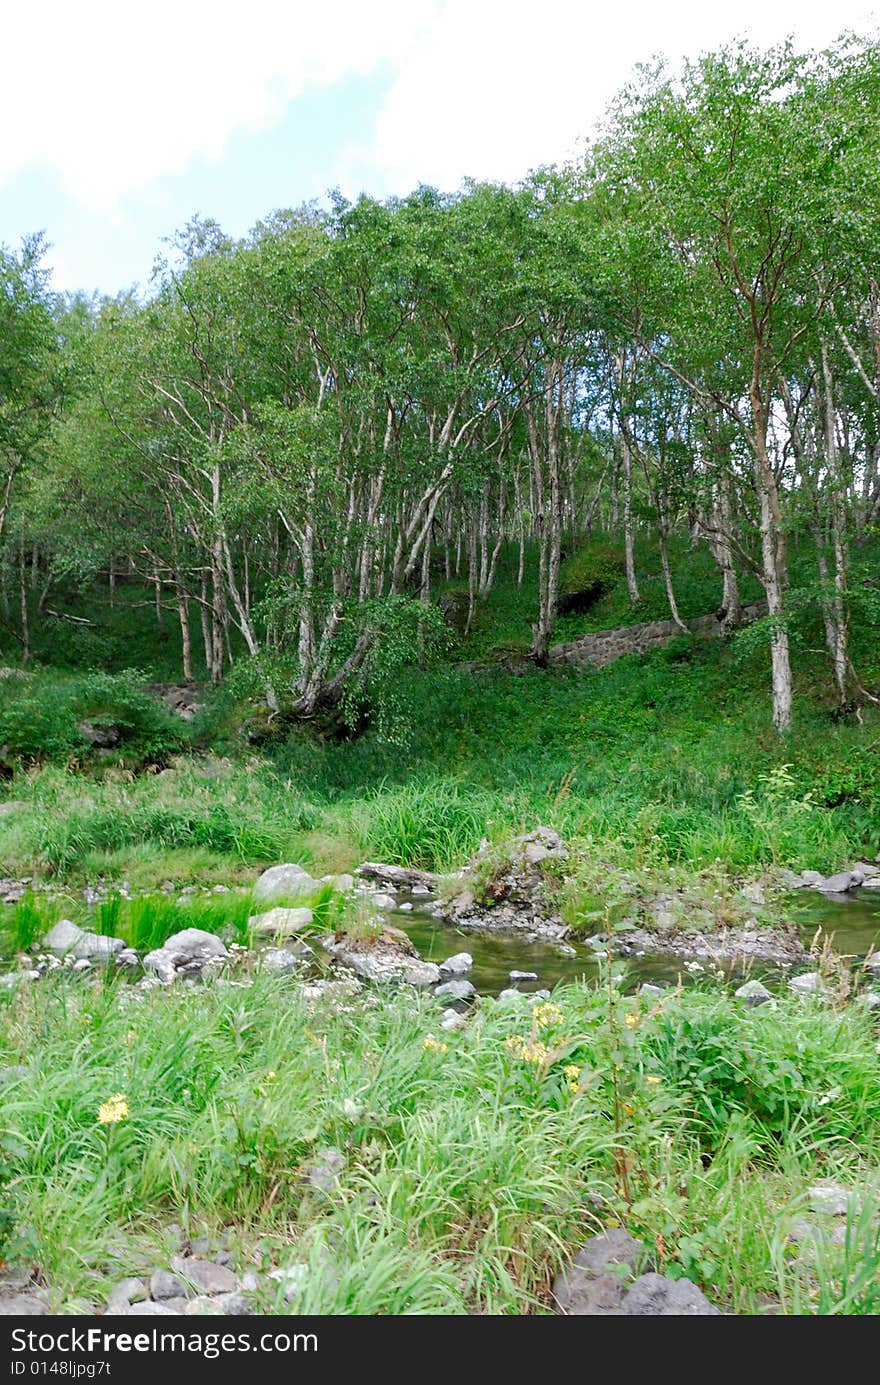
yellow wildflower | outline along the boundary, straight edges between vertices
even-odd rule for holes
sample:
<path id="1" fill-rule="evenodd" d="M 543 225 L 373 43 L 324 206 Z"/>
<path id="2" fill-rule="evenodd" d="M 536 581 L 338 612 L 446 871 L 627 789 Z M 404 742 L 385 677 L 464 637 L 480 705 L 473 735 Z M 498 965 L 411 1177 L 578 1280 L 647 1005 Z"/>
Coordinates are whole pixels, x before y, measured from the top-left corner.
<path id="1" fill-rule="evenodd" d="M 99 1124 L 106 1125 L 112 1125 L 120 1122 L 130 1114 L 127 1099 L 124 1094 L 119 1093 L 114 1095 L 99 1106 L 97 1119 Z"/>
<path id="2" fill-rule="evenodd" d="M 628 1028 L 635 1028 L 638 1024 L 638 1016 L 632 1013 L 627 1013 L 625 1017 L 625 1022 Z"/>
<path id="3" fill-rule="evenodd" d="M 505 1049 L 514 1056 L 521 1057 L 525 1046 L 525 1040 L 519 1035 L 513 1035 L 506 1038 L 504 1042 Z"/>
<path id="4" fill-rule="evenodd" d="M 568 1064 L 563 1069 L 563 1073 L 567 1080 L 572 1081 L 577 1081 L 580 1076 L 580 1068 L 574 1064 Z"/>
<path id="5" fill-rule="evenodd" d="M 427 1052 L 441 1054 L 448 1051 L 448 1046 L 445 1042 L 437 1040 L 433 1034 L 427 1034 L 424 1039 L 424 1048 Z"/>
<path id="6" fill-rule="evenodd" d="M 661 1081 L 661 1077 L 654 1075 L 648 1075 L 646 1078 L 646 1082 L 651 1085 L 659 1085 Z"/>
<path id="7" fill-rule="evenodd" d="M 266 1072 L 264 1079 L 265 1081 L 270 1083 L 275 1081 L 277 1077 L 277 1073 L 273 1070 L 270 1070 Z"/>
<path id="8" fill-rule="evenodd" d="M 534 1007 L 532 1013 L 535 1023 L 542 1028 L 561 1022 L 564 1017 L 563 1012 L 560 1007 L 552 1002 L 545 1002 Z"/>

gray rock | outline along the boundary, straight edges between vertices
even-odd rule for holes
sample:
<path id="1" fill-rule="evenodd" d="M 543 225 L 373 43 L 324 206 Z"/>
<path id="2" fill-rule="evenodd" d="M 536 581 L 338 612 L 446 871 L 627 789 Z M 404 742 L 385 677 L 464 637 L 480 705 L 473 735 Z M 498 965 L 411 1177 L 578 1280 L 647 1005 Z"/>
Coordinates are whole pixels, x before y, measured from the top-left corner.
<path id="1" fill-rule="evenodd" d="M 643 983 L 639 988 L 639 996 L 650 1002 L 658 999 L 664 995 L 664 989 L 651 983 Z"/>
<path id="2" fill-rule="evenodd" d="M 806 1194 L 810 1208 L 813 1212 L 833 1216 L 846 1216 L 852 1193 L 839 1183 L 829 1182 L 808 1187 Z"/>
<path id="3" fill-rule="evenodd" d="M 824 992 L 825 987 L 820 973 L 816 971 L 797 975 L 790 978 L 788 982 L 789 988 L 799 994 L 806 995 L 817 995 Z"/>
<path id="4" fill-rule="evenodd" d="M 190 1258 L 185 1261 L 183 1266 L 179 1272 L 196 1287 L 200 1294 L 209 1295 L 238 1292 L 239 1283 L 235 1274 L 228 1268 L 213 1261 Z"/>
<path id="5" fill-rule="evenodd" d="M 126 947 L 122 949 L 116 954 L 115 961 L 118 966 L 135 967 L 139 965 L 139 958 L 136 949 Z"/>
<path id="6" fill-rule="evenodd" d="M 254 901 L 283 901 L 295 899 L 303 895 L 312 894 L 318 887 L 316 881 L 298 864 L 289 863 L 274 866 L 264 871 L 257 881 L 253 891 Z"/>
<path id="7" fill-rule="evenodd" d="M 107 1311 L 111 1313 L 117 1313 L 130 1306 L 131 1303 L 147 1300 L 148 1294 L 147 1287 L 140 1278 L 128 1277 L 116 1284 L 111 1291 L 108 1301 Z"/>
<path id="8" fill-rule="evenodd" d="M 745 899 L 750 903 L 761 907 L 765 902 L 765 891 L 761 882 L 757 881 L 746 882 L 740 892 Z"/>
<path id="9" fill-rule="evenodd" d="M 614 1228 L 589 1239 L 575 1255 L 571 1265 L 557 1276 L 552 1291 L 558 1313 L 568 1315 L 620 1315 L 627 1288 L 636 1274 L 651 1262 L 647 1248 L 621 1228 Z"/>
<path id="10" fill-rule="evenodd" d="M 388 893 L 382 892 L 377 892 L 372 896 L 372 901 L 377 908 L 382 909 L 394 909 L 396 906 L 396 900 L 394 896 Z"/>
<path id="11" fill-rule="evenodd" d="M 440 963 L 439 969 L 442 976 L 446 977 L 459 976 L 471 970 L 473 966 L 473 959 L 470 953 L 460 952 L 446 959 Z"/>
<path id="12" fill-rule="evenodd" d="M 75 960 L 108 961 L 124 949 L 125 945 L 123 940 L 85 931 L 69 920 L 62 919 L 50 930 L 45 939 L 45 948 L 54 955 L 62 958 L 69 956 Z"/>
<path id="13" fill-rule="evenodd" d="M 330 1148 L 318 1153 L 315 1160 L 306 1171 L 306 1177 L 310 1186 L 318 1191 L 329 1192 L 333 1190 L 346 1163 L 345 1157 L 338 1149 Z"/>
<path id="14" fill-rule="evenodd" d="M 47 1315 L 48 1307 L 45 1301 L 35 1292 L 23 1292 L 9 1295 L 0 1295 L 0 1316 L 28 1316 Z"/>
<path id="15" fill-rule="evenodd" d="M 499 992 L 497 999 L 501 1002 L 518 1001 L 525 1001 L 527 997 L 525 993 L 520 991 L 515 988 L 506 988 Z"/>
<path id="16" fill-rule="evenodd" d="M 823 893 L 845 893 L 862 882 L 855 879 L 851 871 L 844 871 L 825 878 L 818 887 Z"/>
<path id="17" fill-rule="evenodd" d="M 255 1310 L 252 1302 L 245 1294 L 237 1292 L 216 1295 L 213 1301 L 224 1314 L 232 1316 L 245 1316 L 254 1314 Z"/>
<path id="18" fill-rule="evenodd" d="M 623 1315 L 648 1315 L 652 1316 L 679 1315 L 697 1316 L 720 1315 L 720 1310 L 708 1300 L 695 1284 L 685 1279 L 674 1280 L 655 1273 L 647 1273 L 638 1278 L 622 1299 L 621 1310 Z"/>
<path id="19" fill-rule="evenodd" d="M 157 1301 L 188 1297 L 187 1287 L 181 1278 L 175 1273 L 162 1269 L 157 1269 L 152 1275 L 150 1281 L 150 1292 L 153 1299 Z"/>
<path id="20" fill-rule="evenodd" d="M 750 1008 L 756 1008 L 772 1000 L 772 996 L 768 989 L 759 981 L 753 979 L 746 982 L 735 991 L 735 996 Z"/>
<path id="21" fill-rule="evenodd" d="M 870 971 L 880 973 L 880 953 L 874 952 L 864 959 L 864 967 Z"/>
<path id="22" fill-rule="evenodd" d="M 509 980 L 514 982 L 525 981 L 532 981 L 538 979 L 538 974 L 535 972 L 516 970 L 509 971 Z"/>
<path id="23" fill-rule="evenodd" d="M 438 998 L 445 997 L 455 1000 L 464 1000 L 475 994 L 476 989 L 472 982 L 460 977 L 437 986 L 435 994 Z"/>
<path id="24" fill-rule="evenodd" d="M 313 911 L 308 908 L 295 908 L 275 907 L 266 912 L 250 916 L 248 923 L 255 935 L 261 937 L 285 938 L 294 936 L 310 926 L 313 921 Z"/>
<path id="25" fill-rule="evenodd" d="M 96 726 L 87 720 L 83 720 L 78 727 L 81 734 L 90 744 L 99 749 L 113 749 L 119 746 L 121 739 L 121 731 L 119 727 L 111 725 Z"/>
<path id="26" fill-rule="evenodd" d="M 441 1029 L 448 1032 L 456 1032 L 466 1027 L 467 1023 L 466 1017 L 453 1009 L 448 1009 L 443 1012 L 440 1023 Z"/>
<path id="27" fill-rule="evenodd" d="M 291 952 L 285 949 L 269 948 L 259 954 L 260 967 L 265 970 L 277 973 L 291 973 L 299 970 L 302 964 L 300 959 Z"/>
<path id="28" fill-rule="evenodd" d="M 224 1307 L 216 1300 L 204 1295 L 200 1295 L 186 1303 L 184 1313 L 188 1316 L 209 1316 L 224 1315 L 225 1311 Z"/>
<path id="29" fill-rule="evenodd" d="M 228 956 L 228 950 L 216 935 L 200 929 L 190 928 L 169 937 L 162 947 L 147 954 L 143 960 L 144 969 L 152 972 L 162 981 L 166 983 L 174 980 L 180 972 L 193 973 Z"/>
<path id="30" fill-rule="evenodd" d="M 437 881 L 435 876 L 428 872 L 414 868 L 371 862 L 365 862 L 358 867 L 356 874 L 361 878 L 379 881 L 397 889 L 408 889 L 414 894 L 430 894 L 436 887 Z"/>
<path id="31" fill-rule="evenodd" d="M 27 1079 L 31 1076 L 29 1069 L 22 1065 L 11 1065 L 0 1067 L 0 1089 L 13 1083 Z"/>
<path id="32" fill-rule="evenodd" d="M 354 889 L 355 881 L 353 875 L 346 873 L 322 876 L 322 883 L 330 884 L 335 891 L 346 893 Z"/>
<path id="33" fill-rule="evenodd" d="M 398 904 L 397 908 L 399 912 L 412 912 L 414 908 L 413 904 L 407 901 L 402 903 Z"/>

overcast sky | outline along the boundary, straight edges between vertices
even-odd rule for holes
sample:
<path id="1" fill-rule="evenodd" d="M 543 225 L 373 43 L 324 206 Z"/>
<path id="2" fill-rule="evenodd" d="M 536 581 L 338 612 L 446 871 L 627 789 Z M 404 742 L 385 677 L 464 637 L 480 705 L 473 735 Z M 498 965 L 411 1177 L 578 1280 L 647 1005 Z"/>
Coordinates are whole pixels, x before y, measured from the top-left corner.
<path id="1" fill-rule="evenodd" d="M 306 0 L 150 0 L 43 0 L 5 13 L 3 74 L 0 92 L 0 243 L 13 244 L 29 231 L 47 232 L 56 288 L 110 292 L 147 280 L 161 240 L 195 213 L 216 218 L 230 233 L 241 234 L 272 209 L 322 197 L 330 187 L 385 196 L 426 182 L 453 189 L 467 176 L 514 180 L 539 164 L 565 157 L 588 132 L 635 64 L 662 53 L 675 62 L 743 35 L 764 45 L 792 35 L 800 47 L 825 46 L 844 30 L 877 31 L 878 0 L 742 0 L 728 8 L 698 0 L 532 0 Z"/>

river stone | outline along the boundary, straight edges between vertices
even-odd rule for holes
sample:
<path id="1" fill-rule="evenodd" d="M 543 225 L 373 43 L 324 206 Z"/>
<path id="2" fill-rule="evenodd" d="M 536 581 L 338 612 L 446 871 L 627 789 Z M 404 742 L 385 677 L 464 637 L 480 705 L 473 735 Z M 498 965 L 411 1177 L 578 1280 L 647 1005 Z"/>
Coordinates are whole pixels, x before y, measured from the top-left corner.
<path id="1" fill-rule="evenodd" d="M 269 948 L 259 954 L 260 967 L 264 970 L 284 974 L 298 971 L 301 966 L 301 960 L 291 952 L 285 949 Z"/>
<path id="2" fill-rule="evenodd" d="M 36 1293 L 21 1292 L 6 1296 L 0 1294 L 0 1316 L 35 1316 L 48 1314 L 48 1307 L 44 1300 Z"/>
<path id="3" fill-rule="evenodd" d="M 812 995 L 821 994 L 825 989 L 821 974 L 817 971 L 797 975 L 790 978 L 788 982 L 789 988 L 799 994 L 806 995 Z"/>
<path id="4" fill-rule="evenodd" d="M 437 987 L 435 993 L 437 997 L 447 997 L 454 1000 L 464 1000 L 475 994 L 475 986 L 465 978 L 460 977 L 446 982 Z"/>
<path id="5" fill-rule="evenodd" d="M 229 1269 L 210 1260 L 187 1259 L 179 1272 L 199 1290 L 200 1294 L 209 1295 L 238 1292 L 239 1283 L 235 1274 Z"/>
<path id="6" fill-rule="evenodd" d="M 131 1277 L 127 1277 L 115 1285 L 111 1291 L 108 1301 L 107 1312 L 115 1314 L 129 1307 L 131 1303 L 147 1300 L 148 1290 L 142 1279 Z"/>
<path id="7" fill-rule="evenodd" d="M 650 1002 L 661 998 L 664 994 L 664 989 L 651 983 L 643 983 L 639 988 L 639 996 L 644 999 Z"/>
<path id="8" fill-rule="evenodd" d="M 534 972 L 517 970 L 513 970 L 509 972 L 509 980 L 514 982 L 527 981 L 538 980 L 538 974 Z"/>
<path id="9" fill-rule="evenodd" d="M 150 1292 L 153 1299 L 157 1301 L 162 1301 L 177 1298 L 188 1298 L 188 1291 L 186 1285 L 178 1275 L 170 1271 L 158 1268 L 152 1275 L 150 1281 Z"/>
<path id="10" fill-rule="evenodd" d="M 396 900 L 394 896 L 388 893 L 382 892 L 377 892 L 372 897 L 372 902 L 377 908 L 384 909 L 394 909 L 396 906 Z"/>
<path id="11" fill-rule="evenodd" d="M 248 922 L 250 927 L 257 936 L 283 938 L 294 936 L 313 923 L 313 911 L 308 908 L 295 908 L 275 907 L 266 912 L 250 916 Z"/>
<path id="12" fill-rule="evenodd" d="M 874 952 L 864 960 L 864 967 L 871 971 L 880 972 L 880 953 Z"/>
<path id="13" fill-rule="evenodd" d="M 699 1288 L 686 1278 L 676 1280 L 654 1273 L 648 1273 L 641 1276 L 623 1297 L 621 1311 L 623 1315 L 647 1315 L 651 1316 L 680 1315 L 697 1316 L 720 1315 L 720 1310 L 708 1300 Z"/>
<path id="14" fill-rule="evenodd" d="M 441 1029 L 448 1032 L 456 1032 L 465 1027 L 467 1023 L 466 1017 L 453 1009 L 447 1009 L 442 1013 L 440 1024 Z"/>
<path id="15" fill-rule="evenodd" d="M 348 873 L 343 873 L 339 874 L 332 874 L 321 877 L 321 883 L 329 884 L 334 890 L 344 893 L 349 892 L 354 889 L 355 883 L 354 876 Z"/>
<path id="16" fill-rule="evenodd" d="M 61 919 L 45 937 L 45 948 L 54 955 L 60 957 L 72 957 L 75 961 L 86 960 L 109 960 L 125 948 L 124 940 L 85 931 L 69 920 Z"/>
<path id="17" fill-rule="evenodd" d="M 289 863 L 273 866 L 263 872 L 254 886 L 253 897 L 255 901 L 278 901 L 291 900 L 314 892 L 318 887 L 314 879 L 298 864 Z"/>
<path id="18" fill-rule="evenodd" d="M 845 893 L 861 882 L 855 880 L 852 872 L 846 871 L 825 878 L 819 887 L 823 893 Z"/>
<path id="19" fill-rule="evenodd" d="M 851 1196 L 849 1190 L 838 1183 L 830 1182 L 809 1187 L 806 1194 L 810 1208 L 815 1213 L 823 1213 L 827 1215 L 837 1217 L 846 1216 Z"/>
<path id="20" fill-rule="evenodd" d="M 620 1315 L 627 1288 L 638 1271 L 651 1263 L 647 1248 L 622 1228 L 613 1228 L 588 1240 L 575 1255 L 571 1264 L 556 1277 L 552 1291 L 557 1313 L 568 1315 Z"/>
<path id="21" fill-rule="evenodd" d="M 768 989 L 759 981 L 754 979 L 746 982 L 735 991 L 735 997 L 743 1001 L 745 1005 L 751 1008 L 756 1008 L 772 1000 L 772 996 Z"/>
<path id="22" fill-rule="evenodd" d="M 189 928 L 172 935 L 160 948 L 147 954 L 142 961 L 145 970 L 154 972 L 160 980 L 167 983 L 174 980 L 180 971 L 198 971 L 208 963 L 227 957 L 228 951 L 222 942 L 216 935 L 197 928 Z"/>
<path id="23" fill-rule="evenodd" d="M 318 1191 L 329 1192 L 333 1190 L 346 1163 L 345 1157 L 338 1149 L 330 1148 L 318 1153 L 315 1160 L 305 1171 L 307 1180 L 310 1186 Z"/>
<path id="24" fill-rule="evenodd" d="M 450 957 L 440 963 L 439 970 L 444 977 L 453 976 L 459 976 L 471 970 L 473 966 L 473 959 L 470 953 L 462 952 Z"/>

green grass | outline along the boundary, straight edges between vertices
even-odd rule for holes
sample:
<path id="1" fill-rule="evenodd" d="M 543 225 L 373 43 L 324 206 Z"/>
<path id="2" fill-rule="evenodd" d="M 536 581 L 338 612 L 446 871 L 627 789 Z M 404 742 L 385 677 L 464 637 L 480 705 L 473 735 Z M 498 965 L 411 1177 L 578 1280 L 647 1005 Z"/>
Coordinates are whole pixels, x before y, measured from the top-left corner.
<path id="1" fill-rule="evenodd" d="M 826 1174 L 865 1182 L 880 1156 L 880 1070 L 875 1023 L 860 1006 L 840 1012 L 782 997 L 775 1010 L 743 1010 L 722 992 L 674 994 L 653 1009 L 616 991 L 561 987 L 539 1025 L 530 1010 L 483 1000 L 464 1033 L 441 1034 L 437 1002 L 409 993 L 306 1004 L 297 985 L 257 976 L 249 987 L 206 986 L 145 993 L 101 979 L 57 975 L 0 1000 L 0 1064 L 27 1064 L 29 1077 L 4 1087 L 2 1254 L 14 1263 L 36 1257 L 55 1307 L 69 1310 L 102 1303 L 112 1280 L 145 1263 L 167 1263 L 170 1222 L 192 1234 L 232 1224 L 239 1266 L 306 1263 L 312 1270 L 293 1311 L 331 1313 L 511 1313 L 546 1310 L 552 1273 L 588 1235 L 617 1220 L 645 1239 L 667 1272 L 692 1276 L 723 1308 L 750 1313 L 769 1295 L 787 1312 L 871 1312 L 875 1294 L 865 1269 L 831 1251 L 818 1283 L 786 1249 L 784 1231 L 809 1183 Z M 317 1193 L 302 1178 L 311 1161 L 329 1146 L 345 1154 L 345 1167 L 333 1192 Z M 97 1106 L 117 1091 L 127 1097 L 130 1115 L 115 1127 L 98 1125 Z M 547 1044 L 546 1062 L 516 1056 L 507 1039 Z M 859 1242 L 875 1276 L 880 1264 L 862 1229 Z M 570 1063 L 580 1069 L 576 1093 L 562 1069 Z M 269 1291 L 263 1308 L 281 1307 L 278 1292 Z M 446 1049 L 424 1042 L 440 1034 Z"/>

